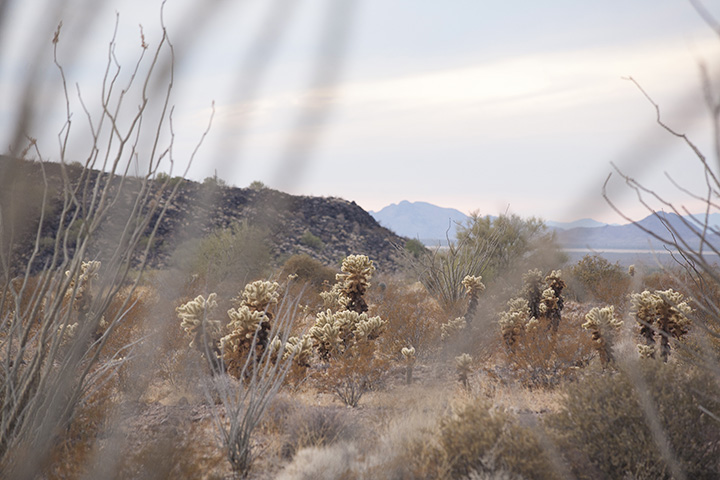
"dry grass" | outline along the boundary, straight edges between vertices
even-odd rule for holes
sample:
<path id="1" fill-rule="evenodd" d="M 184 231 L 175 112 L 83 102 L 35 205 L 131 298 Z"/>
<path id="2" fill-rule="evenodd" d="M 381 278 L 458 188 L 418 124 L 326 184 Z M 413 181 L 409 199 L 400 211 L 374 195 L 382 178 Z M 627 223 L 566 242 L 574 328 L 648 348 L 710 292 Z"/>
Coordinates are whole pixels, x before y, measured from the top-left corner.
<path id="1" fill-rule="evenodd" d="M 567 449 L 563 440 L 578 434 L 578 427 L 553 420 L 551 430 L 545 429 L 546 419 L 562 417 L 569 409 L 567 387 L 576 389 L 615 377 L 594 362 L 589 334 L 580 327 L 591 305 L 567 302 L 554 342 L 546 331 L 520 339 L 518 349 L 509 356 L 495 325 L 481 319 L 467 330 L 465 338 L 443 345 L 438 334 L 442 313 L 424 291 L 408 287 L 397 281 L 388 282 L 385 290 L 370 295 L 372 313 L 388 319 L 388 329 L 379 349 L 384 362 L 381 375 L 356 409 L 345 408 L 334 394 L 309 382 L 286 386 L 271 404 L 252 442 L 256 460 L 247 476 L 253 479 L 369 478 L 378 479 L 485 478 L 559 478 L 570 469 L 574 475 L 590 470 L 587 453 Z M 96 396 L 97 401 L 86 405 L 56 447 L 46 471 L 49 478 L 78 478 L 101 474 L 111 478 L 231 478 L 233 474 L 216 433 L 201 383 L 209 375 L 196 351 L 188 347 L 173 315 L 173 303 L 150 287 L 135 290 L 131 299 L 136 305 L 116 331 L 118 345 L 150 335 L 141 345 L 154 349 L 151 357 L 141 350 L 136 359 L 124 366 Z M 426 352 L 415 365 L 414 383 L 405 385 L 403 360 L 393 353 L 398 345 L 407 345 L 410 339 Z M 458 383 L 452 362 L 454 352 L 475 347 L 476 357 L 466 390 Z M 620 365 L 635 359 L 635 326 L 627 320 L 614 351 Z M 146 320 L 161 311 L 164 330 Z M 342 373 L 328 370 L 321 373 L 340 377 Z M 478 338 L 482 346 L 472 346 L 472 338 Z M 543 368 L 541 382 L 534 377 Z"/>

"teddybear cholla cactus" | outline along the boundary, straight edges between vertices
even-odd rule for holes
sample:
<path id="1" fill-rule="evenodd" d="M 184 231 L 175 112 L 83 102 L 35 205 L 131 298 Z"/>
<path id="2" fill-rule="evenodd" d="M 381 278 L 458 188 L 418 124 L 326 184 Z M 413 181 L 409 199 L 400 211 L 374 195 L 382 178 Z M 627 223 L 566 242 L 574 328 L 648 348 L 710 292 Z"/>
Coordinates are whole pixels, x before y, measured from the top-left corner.
<path id="1" fill-rule="evenodd" d="M 77 322 L 67 325 L 64 332 L 64 336 L 67 340 L 73 337 L 79 324 L 85 321 L 90 315 L 90 307 L 92 300 L 92 291 L 93 281 L 99 277 L 98 273 L 101 266 L 101 261 L 83 261 L 80 267 L 80 271 L 78 275 L 71 279 L 70 283 L 65 293 L 64 300 L 72 303 L 73 310 L 77 312 Z M 104 315 L 100 320 L 95 333 L 96 338 L 100 336 L 103 330 L 106 326 Z M 66 277 L 71 278 L 71 271 L 65 271 Z"/>
<path id="2" fill-rule="evenodd" d="M 557 332 L 561 318 L 561 312 L 565 303 L 561 295 L 565 282 L 560 278 L 561 270 L 554 270 L 543 279 L 542 271 L 535 269 L 523 275 L 523 297 L 512 299 L 508 302 L 508 310 L 501 312 L 499 322 L 502 334 L 507 346 L 512 349 L 517 340 L 518 336 L 528 329 L 538 327 L 541 319 L 545 319 L 552 334 Z"/>
<path id="3" fill-rule="evenodd" d="M 208 346 L 212 352 L 213 337 L 214 339 L 220 330 L 220 322 L 211 318 L 212 313 L 217 308 L 216 293 L 210 293 L 207 299 L 200 295 L 194 299 L 176 308 L 177 315 L 181 320 L 181 327 L 191 339 L 190 346 L 196 346 L 203 354 Z"/>
<path id="4" fill-rule="evenodd" d="M 582 326 L 583 328 L 591 331 L 595 347 L 598 352 L 603 369 L 607 368 L 614 360 L 612 352 L 613 341 L 614 339 L 613 330 L 619 329 L 624 322 L 614 317 L 614 306 L 609 306 L 602 308 L 594 307 L 585 317 L 587 321 Z"/>
<path id="5" fill-rule="evenodd" d="M 241 369 L 251 348 L 255 348 L 256 358 L 260 358 L 268 345 L 273 315 L 269 310 L 271 306 L 277 304 L 279 296 L 278 290 L 279 286 L 278 282 L 260 281 L 253 282 L 245 286 L 241 296 L 242 300 L 238 306 L 227 311 L 231 321 L 228 325 L 230 333 L 220 339 L 220 345 L 224 362 L 229 372 L 236 376 Z"/>
<path id="6" fill-rule="evenodd" d="M 455 358 L 456 371 L 458 375 L 458 379 L 465 389 L 469 389 L 469 377 L 472 372 L 472 367 L 473 357 L 466 353 L 465 353 Z"/>
<path id="7" fill-rule="evenodd" d="M 468 275 L 463 279 L 462 284 L 469 299 L 468 305 L 465 316 L 468 322 L 472 321 L 477 310 L 479 294 L 485 290 L 485 286 L 482 282 L 482 277 L 478 276 Z"/>
<path id="8" fill-rule="evenodd" d="M 661 349 L 660 353 L 663 361 L 667 361 L 670 351 L 669 336 L 679 339 L 687 333 L 690 322 L 688 316 L 692 313 L 692 309 L 681 293 L 669 290 L 651 292 L 646 290 L 641 293 L 635 293 L 631 295 L 632 309 L 631 311 L 640 326 L 640 333 L 645 341 L 645 345 L 638 345 L 638 351 L 642 357 L 655 357 L 655 333 L 660 336 Z"/>
<path id="9" fill-rule="evenodd" d="M 459 317 L 441 325 L 441 340 L 446 340 L 452 337 L 457 333 L 461 331 L 466 328 L 467 324 L 465 317 Z"/>
<path id="10" fill-rule="evenodd" d="M 401 349 L 401 355 L 402 355 L 406 365 L 406 384 L 409 385 L 412 383 L 413 368 L 416 361 L 416 352 L 414 347 L 410 346 Z"/>
<path id="11" fill-rule="evenodd" d="M 366 255 L 350 255 L 343 260 L 341 268 L 342 272 L 336 275 L 336 279 L 338 283 L 341 295 L 339 301 L 342 308 L 360 313 L 368 312 L 368 307 L 363 297 L 370 285 L 369 281 L 375 270 L 373 263 Z"/>
<path id="12" fill-rule="evenodd" d="M 544 280 L 547 287 L 542 294 L 541 307 L 543 316 L 549 319 L 550 323 L 550 327 L 553 333 L 557 332 L 561 318 L 561 312 L 564 306 L 564 301 L 561 295 L 562 291 L 566 286 L 565 282 L 560 278 L 562 274 L 560 270 L 553 270 Z"/>
<path id="13" fill-rule="evenodd" d="M 321 358 L 326 359 L 343 355 L 361 342 L 374 340 L 379 336 L 386 322 L 379 317 L 370 317 L 365 313 L 358 313 L 354 311 L 347 311 L 333 312 L 328 310 L 318 313 L 315 325 L 309 330 L 309 336 L 313 339 Z"/>
<path id="14" fill-rule="evenodd" d="M 512 350 L 519 336 L 525 331 L 529 317 L 531 322 L 536 317 L 530 317 L 530 308 L 527 300 L 523 298 L 515 298 L 507 302 L 508 310 L 500 313 L 499 324 L 502 336 L 508 348 Z"/>

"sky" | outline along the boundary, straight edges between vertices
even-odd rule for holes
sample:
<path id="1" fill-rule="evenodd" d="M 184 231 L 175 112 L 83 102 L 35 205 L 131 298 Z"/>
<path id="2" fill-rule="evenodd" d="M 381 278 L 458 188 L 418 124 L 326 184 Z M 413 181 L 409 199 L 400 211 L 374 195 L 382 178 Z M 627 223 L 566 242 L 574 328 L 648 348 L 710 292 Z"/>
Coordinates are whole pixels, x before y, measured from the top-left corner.
<path id="1" fill-rule="evenodd" d="M 232 186 L 245 187 L 254 181 L 294 194 L 342 197 L 372 211 L 403 200 L 423 201 L 469 213 L 495 214 L 507 212 L 559 221 L 590 218 L 611 223 L 622 221 L 601 197 L 609 173 L 608 194 L 624 213 L 638 220 L 648 214 L 614 168 L 691 211 L 700 211 L 700 204 L 672 184 L 702 194 L 705 188 L 702 166 L 689 148 L 657 125 L 653 106 L 629 77 L 633 78 L 661 108 L 663 121 L 692 139 L 716 167 L 711 124 L 704 101 L 699 66 L 704 63 L 717 86 L 720 39 L 686 0 L 653 0 L 585 2 L 566 0 L 531 1 L 425 0 L 316 0 L 214 1 L 166 0 L 163 21 L 175 49 L 173 88 L 173 174 L 181 173 L 212 118 L 212 124 L 187 173 L 195 181 L 216 175 Z M 161 40 L 161 1 L 11 0 L 0 25 L 0 143 L 10 149 L 16 142 L 10 134 L 20 113 L 23 88 L 37 83 L 31 102 L 38 113 L 29 127 L 45 159 L 60 157 L 58 137 L 67 112 L 58 71 L 53 63 L 51 39 L 60 19 L 63 23 L 57 52 L 69 86 L 73 136 L 65 157 L 84 160 L 88 131 L 78 90 L 88 111 L 96 112 L 111 37 L 117 21 L 116 55 L 126 81 L 141 50 L 140 25 L 150 53 Z"/>

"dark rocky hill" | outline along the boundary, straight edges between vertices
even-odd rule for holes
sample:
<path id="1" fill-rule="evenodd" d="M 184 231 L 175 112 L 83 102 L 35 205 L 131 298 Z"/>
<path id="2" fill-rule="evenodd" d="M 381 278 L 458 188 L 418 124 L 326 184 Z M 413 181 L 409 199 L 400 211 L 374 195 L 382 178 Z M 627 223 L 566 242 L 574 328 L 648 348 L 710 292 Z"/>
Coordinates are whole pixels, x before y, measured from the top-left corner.
<path id="1" fill-rule="evenodd" d="M 395 271 L 398 267 L 398 259 L 393 244 L 404 244 L 406 239 L 379 225 L 373 217 L 354 202 L 338 198 L 295 196 L 266 188 L 256 190 L 221 186 L 213 182 L 200 183 L 184 180 L 180 185 L 177 196 L 169 207 L 158 229 L 149 260 L 151 267 L 166 267 L 176 247 L 193 238 L 202 238 L 219 228 L 228 227 L 236 222 L 245 222 L 262 230 L 273 257 L 278 264 L 293 254 L 304 253 L 336 268 L 344 256 L 351 254 L 366 254 L 373 260 L 379 271 Z M 14 232 L 13 242 L 20 246 L 12 261 L 21 266 L 31 253 L 37 228 L 43 191 L 43 178 L 47 179 L 49 199 L 42 230 L 41 250 L 35 264 L 42 265 L 52 252 L 51 245 L 60 221 L 62 176 L 59 164 L 45 162 L 43 176 L 40 163 L 12 160 L 0 156 L 0 176 L 11 181 L 3 184 L 13 186 L 13 193 L 8 189 L 0 194 L 0 204 L 6 212 L 14 211 L 15 223 L 23 228 Z M 140 181 L 130 178 L 125 183 L 121 197 L 100 236 L 103 242 L 113 242 L 113 218 L 121 219 L 133 203 Z M 66 169 L 71 182 L 78 181 L 82 168 L 72 166 Z M 5 215 L 5 232 L 9 231 L 9 219 Z M 105 174 L 93 172 L 105 179 Z M 24 197 L 18 201 L 20 191 Z"/>
<path id="2" fill-rule="evenodd" d="M 266 231 L 273 256 L 280 260 L 294 254 L 305 253 L 329 265 L 338 266 L 343 257 L 352 254 L 363 254 L 369 256 L 380 270 L 393 271 L 398 267 L 394 244 L 403 245 L 406 239 L 379 225 L 373 217 L 354 202 L 332 197 L 295 196 L 267 188 L 257 190 L 229 187 L 209 186 L 187 181 L 181 187 L 177 198 L 170 207 L 162 225 L 161 251 L 169 251 L 187 238 L 200 232 L 205 235 L 217 228 L 228 227 L 233 223 L 245 221 Z"/>

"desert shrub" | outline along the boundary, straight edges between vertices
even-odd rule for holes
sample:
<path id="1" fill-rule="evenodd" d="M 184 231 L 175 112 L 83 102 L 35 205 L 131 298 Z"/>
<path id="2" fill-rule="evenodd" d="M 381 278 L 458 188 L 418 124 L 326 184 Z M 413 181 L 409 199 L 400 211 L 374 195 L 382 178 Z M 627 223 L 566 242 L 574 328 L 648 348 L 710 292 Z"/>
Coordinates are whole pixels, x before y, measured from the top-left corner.
<path id="1" fill-rule="evenodd" d="M 305 230 L 303 234 L 299 240 L 300 244 L 304 245 L 316 251 L 321 251 L 324 247 L 324 243 L 321 238 L 315 235 L 311 232 L 309 230 Z"/>
<path id="2" fill-rule="evenodd" d="M 198 275 L 200 283 L 206 285 L 206 289 L 218 291 L 218 286 L 226 282 L 232 284 L 234 289 L 238 283 L 242 284 L 264 277 L 269 269 L 271 258 L 265 232 L 244 222 L 232 224 L 230 227 L 217 229 L 201 240 L 192 240 L 179 246 L 173 257 L 173 263 L 189 275 Z"/>
<path id="3" fill-rule="evenodd" d="M 617 263 L 613 264 L 603 257 L 596 255 L 586 255 L 569 269 L 568 282 L 572 291 L 579 301 L 593 300 L 605 304 L 617 304 L 623 300 L 624 296 L 628 293 L 632 279 L 625 269 Z"/>
<path id="4" fill-rule="evenodd" d="M 215 175 L 204 178 L 201 186 L 205 189 L 212 190 L 216 190 L 224 188 L 228 186 L 226 182 L 215 174 Z"/>
<path id="5" fill-rule="evenodd" d="M 339 441 L 349 440 L 353 436 L 358 427 L 348 420 L 347 410 L 336 407 L 295 407 L 283 430 L 286 434 L 281 450 L 283 457 L 292 458 L 298 450 L 309 447 L 318 447 L 331 445 Z"/>
<path id="6" fill-rule="evenodd" d="M 480 399 L 474 399 L 454 407 L 451 413 L 441 418 L 436 434 L 439 452 L 433 456 L 447 463 L 446 469 L 450 478 L 462 478 L 474 472 L 479 473 L 504 472 L 516 474 L 529 479 L 540 478 L 544 479 L 553 478 L 552 467 L 546 453 L 532 432 L 518 425 L 514 418 L 492 407 L 490 403 Z"/>
<path id="7" fill-rule="evenodd" d="M 494 218 L 488 215 L 482 216 L 476 212 L 472 212 L 465 225 L 459 225 L 457 232 L 457 237 L 460 242 L 466 242 L 470 245 L 476 245 L 491 241 L 495 246 L 488 253 L 485 275 L 487 279 L 491 281 L 520 265 L 524 268 L 540 268 L 547 269 L 552 265 L 563 264 L 564 258 L 556 242 L 554 233 L 549 231 L 542 220 L 534 217 L 524 219 L 516 215 L 501 215 Z M 482 272 L 472 273 L 477 275 Z"/>
<path id="8" fill-rule="evenodd" d="M 427 249 L 421 241 L 417 239 L 408 239 L 404 245 L 404 249 L 417 259 L 422 255 L 427 254 Z"/>
<path id="9" fill-rule="evenodd" d="M 551 388 L 560 385 L 563 381 L 575 378 L 579 368 L 586 366 L 594 354 L 595 347 L 590 334 L 582 328 L 585 312 L 577 305 L 570 302 L 563 321 L 559 326 L 557 332 L 553 334 L 548 319 L 543 319 L 532 321 L 526 321 L 526 325 L 514 339 L 512 349 L 506 349 L 509 373 L 524 385 L 531 388 Z"/>
<path id="10" fill-rule="evenodd" d="M 297 275 L 297 283 L 301 284 L 308 283 L 315 288 L 318 289 L 322 287 L 326 284 L 330 284 L 335 280 L 336 270 L 326 266 L 321 262 L 305 254 L 292 255 L 285 262 L 282 269 L 282 275 Z"/>
<path id="11" fill-rule="evenodd" d="M 403 248 L 395 247 L 410 270 L 427 291 L 450 316 L 461 316 L 466 309 L 467 293 L 466 287 L 462 283 L 466 277 L 483 275 L 504 231 L 502 226 L 492 230 L 488 235 L 478 238 L 465 235 L 456 242 L 449 242 L 447 249 L 425 250 L 421 255 L 416 255 Z"/>
<path id="12" fill-rule="evenodd" d="M 720 413 L 720 391 L 716 382 L 708 375 L 676 365 L 668 365 L 658 361 L 647 361 L 631 367 L 637 369 L 635 376 L 627 373 L 586 377 L 576 384 L 568 385 L 559 410 L 547 418 L 547 424 L 561 449 L 565 452 L 573 474 L 582 479 L 608 478 L 664 479 L 677 478 L 676 472 L 684 473 L 684 478 L 703 479 L 717 478 L 720 473 L 720 431 L 717 420 L 702 411 Z M 658 431 L 653 431 L 652 424 L 657 423 Z"/>
<path id="13" fill-rule="evenodd" d="M 264 189 L 268 187 L 261 181 L 257 180 L 256 180 L 252 182 L 251 182 L 248 187 L 250 190 L 259 191 Z"/>
<path id="14" fill-rule="evenodd" d="M 89 461 L 92 457 L 93 449 L 99 436 L 106 430 L 108 418 L 113 406 L 113 396 L 114 390 L 111 385 L 107 384 L 90 396 L 78 409 L 76 416 L 55 443 L 51 451 L 50 460 L 46 467 L 46 475 L 51 479 L 74 478 L 80 478 Z"/>
<path id="15" fill-rule="evenodd" d="M 415 348 L 417 358 L 421 360 L 428 358 L 439 346 L 440 325 L 445 320 L 445 315 L 436 302 L 421 286 L 409 287 L 403 285 L 397 281 L 387 282 L 386 288 L 381 297 L 377 293 L 369 296 L 370 301 L 373 305 L 372 313 L 388 321 L 382 336 L 379 340 L 381 353 L 390 356 L 397 356 L 402 349 L 411 346 Z"/>

